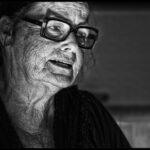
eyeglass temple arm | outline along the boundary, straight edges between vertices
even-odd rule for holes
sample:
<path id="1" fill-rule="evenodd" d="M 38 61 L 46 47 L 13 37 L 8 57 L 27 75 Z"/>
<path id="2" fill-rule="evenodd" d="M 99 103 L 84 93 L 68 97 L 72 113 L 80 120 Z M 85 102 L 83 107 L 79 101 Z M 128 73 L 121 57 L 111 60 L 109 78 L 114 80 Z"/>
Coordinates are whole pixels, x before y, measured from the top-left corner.
<path id="1" fill-rule="evenodd" d="M 22 20 L 29 22 L 33 24 L 35 24 L 41 26 L 42 26 L 42 22 L 37 20 L 26 17 L 23 17 Z"/>

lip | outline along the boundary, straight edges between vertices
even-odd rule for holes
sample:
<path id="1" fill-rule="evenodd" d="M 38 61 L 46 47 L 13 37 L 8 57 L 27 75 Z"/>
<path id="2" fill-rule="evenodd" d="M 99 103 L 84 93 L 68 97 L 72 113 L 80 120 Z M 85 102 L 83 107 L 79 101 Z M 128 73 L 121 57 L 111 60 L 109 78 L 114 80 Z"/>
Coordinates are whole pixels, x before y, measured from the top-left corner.
<path id="1" fill-rule="evenodd" d="M 73 65 L 74 62 L 71 60 L 58 59 L 51 59 L 48 61 L 55 61 L 66 64 Z"/>
<path id="2" fill-rule="evenodd" d="M 58 67 L 60 67 L 64 69 L 72 69 L 72 67 L 73 63 L 68 61 L 60 60 L 55 60 L 57 59 L 53 60 L 52 59 L 48 61 L 50 62 L 50 63 Z"/>

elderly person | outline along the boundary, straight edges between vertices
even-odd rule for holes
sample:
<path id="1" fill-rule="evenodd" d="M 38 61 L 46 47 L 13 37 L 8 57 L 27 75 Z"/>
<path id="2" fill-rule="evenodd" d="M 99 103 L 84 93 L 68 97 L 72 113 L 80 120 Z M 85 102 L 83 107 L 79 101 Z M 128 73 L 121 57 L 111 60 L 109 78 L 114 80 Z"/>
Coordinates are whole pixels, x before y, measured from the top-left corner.
<path id="1" fill-rule="evenodd" d="M 83 2 L 18 2 L 17 4 L 13 3 L 17 9 L 10 9 L 12 4 L 2 5 L 3 9 L 7 9 L 8 12 L 3 14 L 0 19 L 0 40 L 3 59 L 3 88 L 1 89 L 0 122 L 0 148 L 5 147 L 9 148 L 30 147 L 34 148 L 38 147 L 57 148 L 100 148 L 111 147 L 113 148 L 130 147 L 129 143 L 112 117 L 98 100 L 90 93 L 86 91 L 82 91 L 77 88 L 78 78 L 83 69 L 86 57 L 85 53 L 90 53 L 98 36 L 98 30 L 88 25 L 89 15 L 89 8 L 87 3 Z"/>

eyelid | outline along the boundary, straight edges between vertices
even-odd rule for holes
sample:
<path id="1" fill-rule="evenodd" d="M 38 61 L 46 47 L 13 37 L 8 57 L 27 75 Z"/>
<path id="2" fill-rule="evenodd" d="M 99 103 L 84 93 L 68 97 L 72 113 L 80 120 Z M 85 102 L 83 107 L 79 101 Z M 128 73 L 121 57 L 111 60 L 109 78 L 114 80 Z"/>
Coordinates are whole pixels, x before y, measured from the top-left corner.
<path id="1" fill-rule="evenodd" d="M 64 24 L 60 22 L 54 22 L 51 24 L 50 23 L 49 21 L 47 24 L 48 25 L 57 25 L 59 26 Z"/>
<path id="2" fill-rule="evenodd" d="M 53 19 L 51 20 L 57 20 L 63 22 L 76 29 L 81 27 L 85 27 L 85 23 L 82 23 L 78 25 L 73 25 L 71 21 L 69 19 L 65 18 L 64 19 L 56 16 L 57 17 L 48 17 L 45 19 L 49 20 Z M 87 26 L 86 25 L 86 27 L 87 27 Z"/>
<path id="3" fill-rule="evenodd" d="M 70 22 L 65 20 L 65 21 L 62 19 L 55 17 L 49 17 L 45 19 L 47 20 L 47 22 L 51 20 L 54 20 L 66 23 L 70 25 L 72 24 Z"/>

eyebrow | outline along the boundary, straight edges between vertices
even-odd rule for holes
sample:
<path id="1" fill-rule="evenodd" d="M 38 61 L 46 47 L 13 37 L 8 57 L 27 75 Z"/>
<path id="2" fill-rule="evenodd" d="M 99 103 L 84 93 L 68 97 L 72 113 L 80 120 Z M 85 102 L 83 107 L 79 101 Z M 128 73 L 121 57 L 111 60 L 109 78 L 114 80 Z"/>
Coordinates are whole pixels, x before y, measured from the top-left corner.
<path id="1" fill-rule="evenodd" d="M 52 14 L 59 19 L 63 19 L 61 20 L 68 22 L 72 24 L 72 21 L 71 20 L 56 12 L 50 9 L 48 9 L 46 15 L 47 18 L 49 18 L 49 16 L 47 16 Z M 87 23 L 88 18 L 87 16 L 87 19 L 84 21 L 80 23 L 79 24 L 79 25 L 83 25 Z"/>
<path id="2" fill-rule="evenodd" d="M 35 24 L 35 23 L 40 26 L 42 25 L 42 22 L 41 22 L 44 18 L 49 19 L 52 17 L 49 15 L 55 15 L 53 16 L 63 21 L 65 21 L 69 23 L 70 24 L 72 24 L 72 21 L 71 20 L 56 12 L 50 9 L 48 9 L 46 13 L 47 14 L 42 14 L 42 13 L 34 15 L 31 15 L 28 19 L 28 15 L 23 17 L 23 19 L 32 23 Z M 87 24 L 88 22 L 88 16 L 85 21 L 79 23 L 78 25 L 80 26 L 81 24 L 81 26 Z M 30 19 L 30 17 L 32 18 L 36 18 L 34 19 Z"/>

